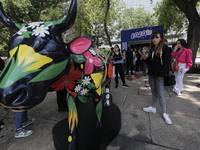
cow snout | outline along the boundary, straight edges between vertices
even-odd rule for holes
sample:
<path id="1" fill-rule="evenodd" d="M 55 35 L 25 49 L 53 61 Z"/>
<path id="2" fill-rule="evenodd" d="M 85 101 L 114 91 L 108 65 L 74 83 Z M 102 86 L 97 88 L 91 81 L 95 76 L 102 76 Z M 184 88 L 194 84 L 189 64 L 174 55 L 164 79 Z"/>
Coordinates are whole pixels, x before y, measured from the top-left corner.
<path id="1" fill-rule="evenodd" d="M 28 88 L 21 88 L 19 89 L 18 89 L 14 91 L 10 92 L 6 90 L 3 90 L 1 95 L 0 104 L 7 108 L 12 109 L 12 108 L 23 109 L 27 109 L 25 108 L 29 106 L 26 106 L 26 101 L 29 95 L 29 93 L 27 89 Z"/>

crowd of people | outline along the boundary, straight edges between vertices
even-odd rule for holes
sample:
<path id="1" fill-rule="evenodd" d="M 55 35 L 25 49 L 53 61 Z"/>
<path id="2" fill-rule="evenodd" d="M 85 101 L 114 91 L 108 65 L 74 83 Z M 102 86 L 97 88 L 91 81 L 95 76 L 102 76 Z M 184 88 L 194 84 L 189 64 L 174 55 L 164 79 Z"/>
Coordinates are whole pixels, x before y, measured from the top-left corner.
<path id="1" fill-rule="evenodd" d="M 116 85 L 115 88 L 119 87 L 118 86 L 118 72 L 119 72 L 123 85 L 125 84 L 124 75 L 125 71 L 127 76 L 130 70 L 131 75 L 134 75 L 134 72 L 137 73 L 139 72 L 142 65 L 142 75 L 146 75 L 148 71 L 148 77 L 152 95 L 150 106 L 143 108 L 143 111 L 152 113 L 156 113 L 156 107 L 158 100 L 162 111 L 162 115 L 164 119 L 167 124 L 172 124 L 172 121 L 169 116 L 166 112 L 166 103 L 164 91 L 164 79 L 167 74 L 174 74 L 176 83 L 173 87 L 172 91 L 176 93 L 179 97 L 184 90 L 183 81 L 184 75 L 192 66 L 192 50 L 187 47 L 187 42 L 183 39 L 178 39 L 170 48 L 167 44 L 167 40 L 163 38 L 165 37 L 161 31 L 157 31 L 153 33 L 150 45 L 148 46 L 145 45 L 142 50 L 136 48 L 128 47 L 127 50 L 123 50 L 121 55 L 120 50 L 118 45 L 115 45 L 114 50 L 113 58 L 113 62 L 120 62 L 120 64 L 114 64 L 117 71 L 115 71 L 116 75 L 115 80 Z M 175 71 L 171 71 L 170 63 L 172 59 L 177 61 L 179 69 Z"/>

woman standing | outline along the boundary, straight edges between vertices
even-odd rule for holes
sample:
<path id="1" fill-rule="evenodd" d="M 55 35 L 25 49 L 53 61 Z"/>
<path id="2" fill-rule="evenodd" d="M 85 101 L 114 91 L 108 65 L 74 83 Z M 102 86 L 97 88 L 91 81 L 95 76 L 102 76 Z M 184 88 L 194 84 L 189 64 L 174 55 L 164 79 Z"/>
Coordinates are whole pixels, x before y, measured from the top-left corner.
<path id="1" fill-rule="evenodd" d="M 118 72 L 119 74 L 123 84 L 123 88 L 128 88 L 129 86 L 125 83 L 125 79 L 123 65 L 123 61 L 122 56 L 120 52 L 119 46 L 117 45 L 115 45 L 114 48 L 114 52 L 112 57 L 113 63 L 113 64 L 115 67 L 115 76 L 116 74 L 115 81 L 116 85 L 115 88 L 118 88 L 118 81 L 119 83 L 118 78 Z"/>
<path id="2" fill-rule="evenodd" d="M 173 89 L 173 90 L 177 95 L 181 95 L 181 92 L 184 90 L 183 85 L 183 81 L 184 75 L 186 72 L 187 71 L 192 67 L 192 50 L 187 48 L 187 44 L 185 40 L 184 39 L 180 39 L 175 43 L 177 43 L 176 48 L 178 48 L 179 49 L 171 53 L 171 57 L 176 59 L 177 63 L 178 61 L 179 70 L 174 72 L 175 76 L 175 79 L 176 83 Z"/>
<path id="3" fill-rule="evenodd" d="M 136 66 L 136 71 L 138 74 L 140 70 L 141 58 L 141 52 L 137 49 L 136 48 L 135 54 L 137 58 L 135 66 Z"/>
<path id="4" fill-rule="evenodd" d="M 149 84 L 150 84 L 152 95 L 152 99 L 151 106 L 142 109 L 146 112 L 151 112 L 156 113 L 156 104 L 158 99 L 162 110 L 162 115 L 164 119 L 167 124 L 172 124 L 172 122 L 168 115 L 167 113 L 166 115 L 166 102 L 164 94 L 164 82 L 163 80 L 165 75 L 168 71 L 169 64 L 170 60 L 170 48 L 166 45 L 164 45 L 163 33 L 159 31 L 156 31 L 152 36 L 148 57 L 146 55 L 142 55 L 142 57 L 144 60 L 148 65 Z"/>
<path id="5" fill-rule="evenodd" d="M 126 71 L 126 75 L 128 75 L 129 71 L 130 68 L 131 74 L 133 77 L 133 71 L 134 73 L 133 68 L 134 70 L 133 63 L 133 48 L 129 47 L 128 48 L 126 52 L 126 67 L 127 65 Z"/>

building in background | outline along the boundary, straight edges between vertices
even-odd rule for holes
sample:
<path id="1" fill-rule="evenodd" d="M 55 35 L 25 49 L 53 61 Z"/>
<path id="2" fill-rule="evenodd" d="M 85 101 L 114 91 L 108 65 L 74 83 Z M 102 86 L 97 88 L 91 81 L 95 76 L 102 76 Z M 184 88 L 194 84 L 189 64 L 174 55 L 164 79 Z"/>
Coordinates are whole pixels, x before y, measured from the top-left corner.
<path id="1" fill-rule="evenodd" d="M 162 31 L 163 33 L 164 27 L 163 25 L 159 25 L 161 26 L 156 26 L 141 28 L 136 29 L 126 30 L 121 31 L 121 47 L 122 51 L 123 49 L 127 50 L 128 47 L 137 48 L 141 49 L 145 46 L 150 45 L 152 34 L 156 31 Z"/>

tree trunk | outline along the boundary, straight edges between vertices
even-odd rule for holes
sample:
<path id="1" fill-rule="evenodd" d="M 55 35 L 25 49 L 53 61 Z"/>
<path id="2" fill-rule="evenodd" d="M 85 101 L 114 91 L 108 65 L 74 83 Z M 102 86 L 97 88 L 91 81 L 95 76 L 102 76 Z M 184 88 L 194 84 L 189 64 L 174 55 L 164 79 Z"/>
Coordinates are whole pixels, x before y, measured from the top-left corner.
<path id="1" fill-rule="evenodd" d="M 193 59 L 192 57 L 193 63 L 193 67 L 189 70 L 192 71 L 194 70 L 196 55 L 199 47 L 200 35 L 200 18 L 196 19 L 192 20 L 194 21 L 189 22 L 187 37 L 187 39 L 188 47 L 192 49 Z"/>
<path id="2" fill-rule="evenodd" d="M 111 39 L 110 38 L 107 27 L 107 17 L 109 12 L 110 4 L 110 0 L 106 0 L 107 4 L 106 12 L 105 13 L 104 26 L 105 33 L 107 37 L 108 42 L 110 47 L 112 47 Z"/>

